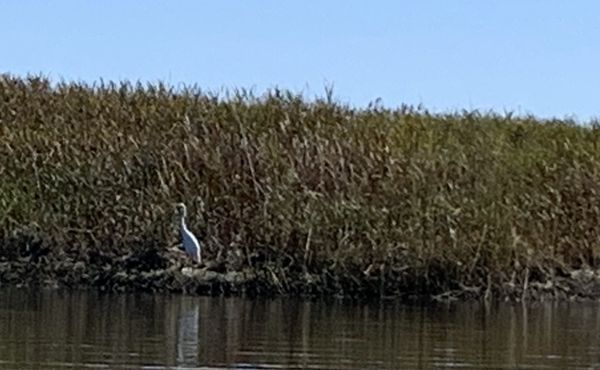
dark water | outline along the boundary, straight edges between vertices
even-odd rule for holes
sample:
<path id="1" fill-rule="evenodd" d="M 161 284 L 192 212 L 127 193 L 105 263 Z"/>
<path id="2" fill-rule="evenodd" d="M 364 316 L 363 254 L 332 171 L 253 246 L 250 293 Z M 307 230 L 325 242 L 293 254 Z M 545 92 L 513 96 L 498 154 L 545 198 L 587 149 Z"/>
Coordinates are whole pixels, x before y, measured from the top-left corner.
<path id="1" fill-rule="evenodd" d="M 596 303 L 501 304 L 487 308 L 478 304 L 465 304 L 414 306 L 394 303 L 376 304 L 354 304 L 338 302 L 311 302 L 288 299 L 268 300 L 251 300 L 235 298 L 207 298 L 155 295 L 125 295 L 0 289 L 0 368 L 18 369 L 83 368 L 131 369 L 196 368 L 312 368 L 316 369 L 367 368 L 413 369 L 462 368 L 600 369 L 600 305 Z"/>

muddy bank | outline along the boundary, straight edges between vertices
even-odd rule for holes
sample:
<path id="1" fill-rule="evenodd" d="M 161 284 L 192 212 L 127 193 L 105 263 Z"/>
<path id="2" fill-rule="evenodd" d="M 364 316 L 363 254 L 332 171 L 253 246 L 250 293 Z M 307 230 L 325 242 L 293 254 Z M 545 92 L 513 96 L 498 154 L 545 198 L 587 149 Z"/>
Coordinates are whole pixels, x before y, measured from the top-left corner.
<path id="1" fill-rule="evenodd" d="M 403 276 L 384 275 L 374 276 L 364 272 L 357 274 L 338 274 L 332 270 L 319 273 L 294 271 L 293 267 L 284 268 L 258 262 L 254 268 L 245 267 L 234 270 L 231 262 L 224 258 L 207 260 L 200 264 L 192 262 L 183 253 L 173 249 L 149 249 L 142 252 L 117 255 L 95 251 L 85 254 L 42 252 L 24 253 L 11 260 L 0 256 L 0 284 L 21 287 L 43 287 L 67 289 L 95 289 L 103 291 L 119 291 L 168 292 L 196 295 L 228 295 L 267 296 L 288 295 L 310 297 L 332 297 L 358 299 L 385 299 L 449 301 L 456 300 L 508 300 L 512 301 L 533 300 L 600 300 L 600 272 L 587 268 L 556 272 L 552 278 L 538 279 L 535 272 L 525 271 L 520 277 L 513 274 L 509 279 L 505 274 L 499 273 L 490 276 L 483 285 L 465 285 L 460 282 L 448 282 L 443 289 L 439 285 L 429 286 L 417 276 L 410 277 L 410 267 Z"/>

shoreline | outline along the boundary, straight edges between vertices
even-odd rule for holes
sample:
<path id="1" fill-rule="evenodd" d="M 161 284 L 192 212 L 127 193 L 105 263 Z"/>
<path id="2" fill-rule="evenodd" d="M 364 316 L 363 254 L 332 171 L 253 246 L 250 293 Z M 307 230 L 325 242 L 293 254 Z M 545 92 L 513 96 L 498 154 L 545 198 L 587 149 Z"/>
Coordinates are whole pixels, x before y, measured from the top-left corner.
<path id="1" fill-rule="evenodd" d="M 600 301 L 600 272 L 589 269 L 574 270 L 567 274 L 555 276 L 554 281 L 493 281 L 490 286 L 468 286 L 460 285 L 445 291 L 420 291 L 415 287 L 411 290 L 403 290 L 388 283 L 386 288 L 381 288 L 384 284 L 378 280 L 358 282 L 356 278 L 345 281 L 335 281 L 324 276 L 307 273 L 303 277 L 292 280 L 280 273 L 267 269 L 226 271 L 226 262 L 216 263 L 210 260 L 204 265 L 198 265 L 179 255 L 165 251 L 165 268 L 143 270 L 122 268 L 123 264 L 138 260 L 132 256 L 120 256 L 118 261 L 101 265 L 87 265 L 81 260 L 77 261 L 70 258 L 58 259 L 43 257 L 34 262 L 31 256 L 25 256 L 13 261 L 0 261 L 0 286 L 22 287 L 36 287 L 73 290 L 89 289 L 110 292 L 172 293 L 201 296 L 243 296 L 268 298 L 291 296 L 302 298 L 332 298 L 377 301 L 391 300 L 408 301 L 508 301 L 512 302 L 567 301 Z"/>

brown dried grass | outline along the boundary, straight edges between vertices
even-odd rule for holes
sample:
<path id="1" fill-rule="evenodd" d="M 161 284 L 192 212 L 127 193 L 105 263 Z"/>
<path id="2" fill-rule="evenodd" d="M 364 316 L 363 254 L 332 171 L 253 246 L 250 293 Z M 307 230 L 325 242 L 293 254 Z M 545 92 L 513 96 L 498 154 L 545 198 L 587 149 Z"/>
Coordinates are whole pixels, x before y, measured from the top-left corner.
<path id="1" fill-rule="evenodd" d="M 335 287 L 336 291 L 377 291 L 385 295 L 403 291 L 436 293 L 462 286 L 486 287 L 488 282 L 520 284 L 532 280 L 543 281 L 583 266 L 598 268 L 600 248 L 600 131 L 597 125 L 582 126 L 566 121 L 473 112 L 434 114 L 408 107 L 355 109 L 335 102 L 330 96 L 312 103 L 289 92 L 273 90 L 260 97 L 243 91 L 221 98 L 190 87 L 178 92 L 166 85 L 60 83 L 55 86 L 42 77 L 0 77 L 0 260 L 10 261 L 28 248 L 13 235 L 20 232 L 45 241 L 49 253 L 79 255 L 94 253 L 116 256 L 142 249 L 164 250 L 176 241 L 172 204 L 183 200 L 191 210 L 189 224 L 204 241 L 209 260 L 220 253 L 242 256 L 235 267 L 232 262 L 227 268 L 260 270 L 283 290 L 310 284 Z"/>

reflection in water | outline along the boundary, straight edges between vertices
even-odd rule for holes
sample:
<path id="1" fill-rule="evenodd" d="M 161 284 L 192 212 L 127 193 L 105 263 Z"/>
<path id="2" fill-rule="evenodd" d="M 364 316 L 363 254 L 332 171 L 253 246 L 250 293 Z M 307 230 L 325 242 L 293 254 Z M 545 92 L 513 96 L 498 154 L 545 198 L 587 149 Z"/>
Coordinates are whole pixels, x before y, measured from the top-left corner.
<path id="1" fill-rule="evenodd" d="M 123 295 L 80 292 L 0 290 L 0 368 L 156 368 L 234 367 L 289 368 L 482 368 L 600 368 L 600 306 L 595 303 L 563 303 L 501 304 L 491 307 L 475 304 L 413 306 L 394 303 L 374 304 L 299 301 L 291 299 L 261 300 L 153 295 Z"/>
<path id="2" fill-rule="evenodd" d="M 198 303 L 188 297 L 182 299 L 177 322 L 177 361 L 178 365 L 193 366 L 198 363 L 199 314 L 200 316 Z"/>

